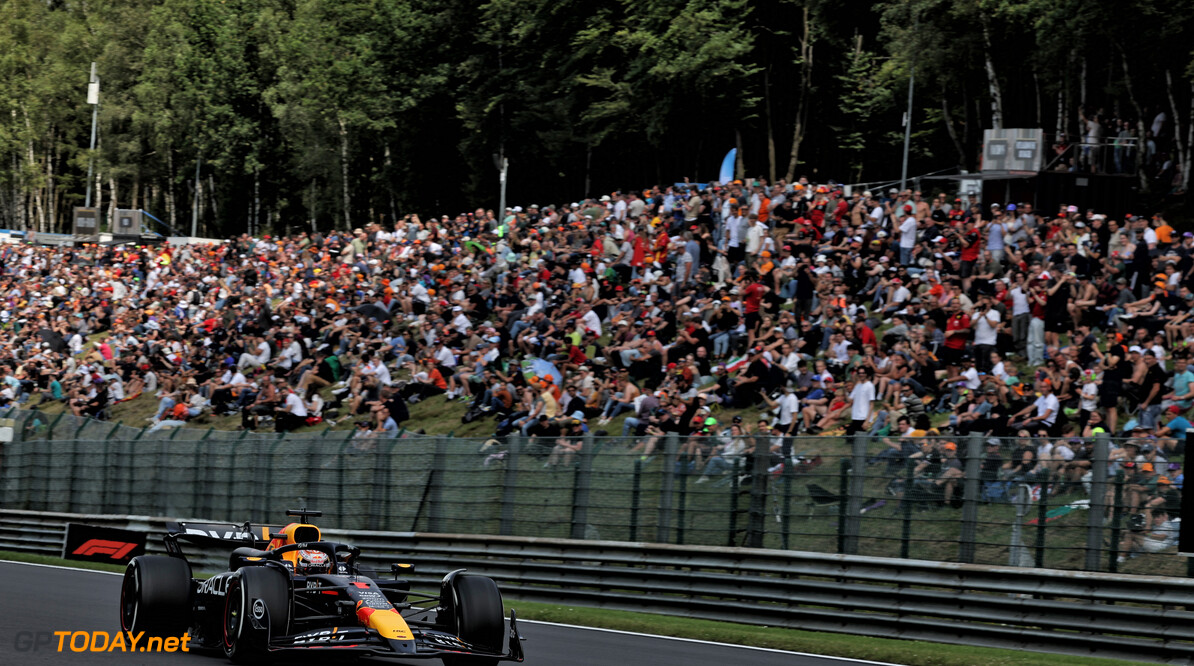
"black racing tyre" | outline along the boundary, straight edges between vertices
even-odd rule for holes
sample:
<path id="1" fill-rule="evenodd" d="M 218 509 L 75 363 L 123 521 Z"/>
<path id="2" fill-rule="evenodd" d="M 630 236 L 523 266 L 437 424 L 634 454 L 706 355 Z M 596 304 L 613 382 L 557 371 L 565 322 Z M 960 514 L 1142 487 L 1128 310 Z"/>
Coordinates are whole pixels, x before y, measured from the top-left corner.
<path id="1" fill-rule="evenodd" d="M 480 649 L 498 653 L 503 652 L 503 640 L 505 633 L 505 624 L 501 595 L 496 583 L 489 577 L 462 574 L 455 578 L 452 585 L 453 600 L 452 604 L 457 636 L 464 642 Z M 446 666 L 491 666 L 498 663 L 498 658 L 482 657 L 453 656 L 441 658 Z"/>
<path id="2" fill-rule="evenodd" d="M 187 629 L 190 623 L 192 582 L 190 565 L 184 559 L 166 556 L 142 556 L 132 559 L 126 569 L 121 591 L 121 629 L 133 636 L 144 631 L 146 636 L 181 636 Z"/>
<path id="3" fill-rule="evenodd" d="M 271 636 L 286 635 L 290 619 L 290 591 L 288 575 L 272 567 L 244 567 L 229 579 L 226 589 L 222 626 L 222 644 L 225 655 L 235 663 L 261 663 L 268 660 L 268 643 Z"/>

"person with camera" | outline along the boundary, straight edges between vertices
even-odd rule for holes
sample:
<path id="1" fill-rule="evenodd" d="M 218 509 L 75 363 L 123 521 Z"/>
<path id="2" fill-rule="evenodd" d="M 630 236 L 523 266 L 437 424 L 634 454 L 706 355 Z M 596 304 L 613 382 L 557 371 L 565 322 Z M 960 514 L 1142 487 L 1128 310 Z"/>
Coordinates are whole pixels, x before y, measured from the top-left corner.
<path id="1" fill-rule="evenodd" d="M 1143 553 L 1159 553 L 1178 544 L 1180 523 L 1172 518 L 1165 507 L 1161 506 L 1153 511 L 1151 519 L 1143 513 L 1136 514 L 1129 520 L 1129 529 L 1124 535 L 1119 544 L 1120 554 L 1116 562 L 1123 563 L 1129 558 L 1134 558 Z"/>

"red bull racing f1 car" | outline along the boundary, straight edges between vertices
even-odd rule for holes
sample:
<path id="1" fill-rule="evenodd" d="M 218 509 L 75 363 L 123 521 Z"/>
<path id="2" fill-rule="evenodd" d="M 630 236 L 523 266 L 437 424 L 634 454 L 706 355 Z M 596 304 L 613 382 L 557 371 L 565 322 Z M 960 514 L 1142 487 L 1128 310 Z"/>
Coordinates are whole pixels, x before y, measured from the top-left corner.
<path id="1" fill-rule="evenodd" d="M 300 519 L 275 532 L 265 526 L 173 523 L 164 538 L 168 556 L 143 556 L 132 559 L 124 576 L 121 595 L 121 627 L 127 632 L 166 637 L 190 633 L 190 647 L 218 651 L 237 663 L 259 663 L 271 657 L 333 649 L 336 654 L 400 658 L 440 658 L 446 666 L 488 666 L 503 660 L 524 661 L 514 611 L 506 622 L 500 592 L 492 579 L 455 570 L 443 578 L 438 596 L 415 593 L 400 575 L 411 570 L 407 564 L 392 564 L 393 579 L 385 579 L 358 565 L 359 547 L 323 540 L 319 529 L 307 521 L 320 512 L 303 510 L 287 511 Z M 191 565 L 181 551 L 181 542 L 201 546 L 232 546 L 228 571 L 205 580 L 192 578 Z"/>

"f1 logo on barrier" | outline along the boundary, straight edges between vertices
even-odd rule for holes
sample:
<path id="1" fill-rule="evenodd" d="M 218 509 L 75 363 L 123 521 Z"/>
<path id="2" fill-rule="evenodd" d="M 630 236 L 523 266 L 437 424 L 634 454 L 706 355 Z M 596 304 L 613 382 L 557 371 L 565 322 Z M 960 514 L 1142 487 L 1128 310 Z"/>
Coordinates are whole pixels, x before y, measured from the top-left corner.
<path id="1" fill-rule="evenodd" d="M 64 559 L 123 564 L 128 562 L 134 557 L 145 553 L 146 533 L 114 528 L 74 523 L 68 523 L 63 551 Z"/>
<path id="2" fill-rule="evenodd" d="M 108 554 L 112 560 L 123 561 L 126 555 L 132 550 L 137 548 L 138 544 L 125 542 L 96 539 L 90 539 L 71 553 L 75 555 L 90 556 Z"/>

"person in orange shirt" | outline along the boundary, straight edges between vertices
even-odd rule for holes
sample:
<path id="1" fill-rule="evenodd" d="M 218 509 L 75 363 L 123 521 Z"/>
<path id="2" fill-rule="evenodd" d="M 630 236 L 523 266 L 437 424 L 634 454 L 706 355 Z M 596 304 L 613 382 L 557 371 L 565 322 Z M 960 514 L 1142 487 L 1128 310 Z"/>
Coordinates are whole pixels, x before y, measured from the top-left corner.
<path id="1" fill-rule="evenodd" d="M 762 264 L 757 269 L 760 275 L 766 275 L 770 273 L 770 271 L 774 269 L 775 265 L 771 258 L 771 252 L 767 250 L 763 250 L 760 254 Z"/>
<path id="2" fill-rule="evenodd" d="M 447 389 L 447 383 L 434 360 L 429 358 L 423 360 L 423 366 L 425 370 L 415 373 L 413 381 L 403 388 L 400 395 L 409 402 L 416 402 L 429 397 L 445 393 Z"/>
<path id="3" fill-rule="evenodd" d="M 1155 215 L 1151 224 L 1155 225 L 1155 232 L 1157 236 L 1158 244 L 1165 246 L 1172 245 L 1174 229 L 1168 223 L 1161 215 Z"/>

